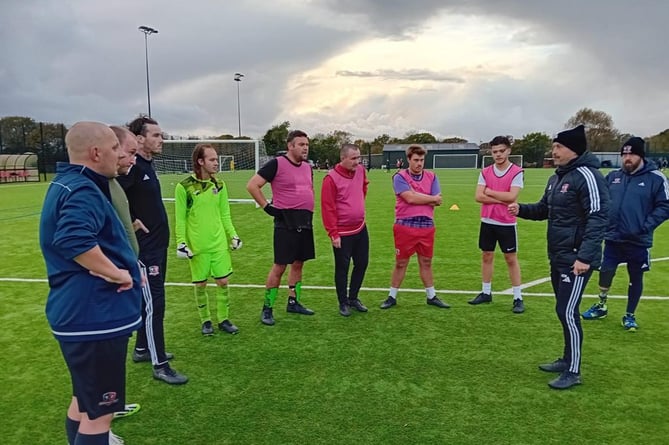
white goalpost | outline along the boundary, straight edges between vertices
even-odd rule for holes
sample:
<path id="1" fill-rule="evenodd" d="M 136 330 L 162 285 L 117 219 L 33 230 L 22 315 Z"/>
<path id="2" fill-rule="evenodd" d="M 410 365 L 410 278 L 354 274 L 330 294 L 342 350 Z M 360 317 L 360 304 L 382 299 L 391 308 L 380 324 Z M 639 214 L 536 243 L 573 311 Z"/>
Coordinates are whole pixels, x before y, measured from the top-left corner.
<path id="1" fill-rule="evenodd" d="M 214 147 L 219 157 L 219 172 L 245 171 L 250 175 L 259 170 L 261 166 L 269 160 L 263 141 L 259 140 L 250 140 L 189 139 L 185 140 L 163 140 L 163 149 L 161 154 L 154 157 L 154 165 L 158 174 L 188 174 L 193 171 L 192 160 L 192 152 L 197 144 L 208 144 Z M 253 199 L 237 196 L 230 196 L 230 202 L 247 203 L 256 203 Z"/>
<path id="2" fill-rule="evenodd" d="M 517 165 L 522 168 L 523 166 L 523 155 L 509 155 L 508 160 L 509 158 L 509 161 Z M 493 164 L 494 162 L 493 157 L 489 155 L 484 155 L 482 158 L 482 163 L 481 168 L 484 168 L 489 166 Z"/>

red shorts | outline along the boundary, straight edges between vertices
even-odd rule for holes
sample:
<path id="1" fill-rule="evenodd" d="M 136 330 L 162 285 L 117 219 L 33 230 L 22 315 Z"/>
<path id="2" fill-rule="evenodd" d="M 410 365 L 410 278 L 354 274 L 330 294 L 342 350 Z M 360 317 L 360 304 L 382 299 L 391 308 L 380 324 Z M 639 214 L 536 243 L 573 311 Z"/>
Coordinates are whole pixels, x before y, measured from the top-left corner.
<path id="1" fill-rule="evenodd" d="M 417 228 L 409 227 L 397 224 L 393 224 L 393 230 L 396 253 L 396 259 L 404 259 L 409 258 L 415 253 L 421 256 L 429 258 L 433 258 L 435 231 L 435 227 L 427 228 Z"/>

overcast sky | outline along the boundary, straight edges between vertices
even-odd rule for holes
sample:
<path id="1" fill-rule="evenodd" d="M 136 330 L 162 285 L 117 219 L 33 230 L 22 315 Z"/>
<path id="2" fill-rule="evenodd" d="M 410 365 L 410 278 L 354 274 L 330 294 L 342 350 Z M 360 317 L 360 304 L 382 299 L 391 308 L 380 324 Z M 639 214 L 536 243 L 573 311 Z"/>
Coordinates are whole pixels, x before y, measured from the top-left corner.
<path id="1" fill-rule="evenodd" d="M 270 126 L 286 121 L 312 135 L 342 129 L 367 140 L 384 133 L 399 137 L 411 131 L 427 131 L 439 137 L 460 136 L 474 142 L 485 141 L 500 133 L 518 137 L 535 130 L 555 134 L 579 108 L 589 107 L 610 113 L 619 131 L 648 137 L 669 127 L 669 33 L 666 24 L 669 14 L 669 2 L 662 0 L 413 0 L 238 0 L 234 1 L 192 0 L 178 2 L 122 0 L 103 2 L 84 0 L 0 0 L 0 116 L 21 115 L 44 121 L 71 124 L 81 119 L 120 124 L 147 110 L 144 37 L 136 28 L 144 24 L 160 30 L 148 38 L 152 114 L 170 134 L 207 136 L 238 132 L 237 84 L 233 79 L 235 71 L 245 74 L 240 86 L 242 134 L 259 139 Z"/>

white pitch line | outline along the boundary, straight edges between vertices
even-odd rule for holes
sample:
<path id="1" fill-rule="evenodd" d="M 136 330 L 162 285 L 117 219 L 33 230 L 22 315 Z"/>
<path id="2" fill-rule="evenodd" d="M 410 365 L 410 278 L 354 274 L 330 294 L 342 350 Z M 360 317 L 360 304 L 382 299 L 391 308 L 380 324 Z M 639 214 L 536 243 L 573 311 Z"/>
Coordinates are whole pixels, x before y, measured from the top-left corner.
<path id="1" fill-rule="evenodd" d="M 521 284 L 521 290 L 550 281 L 551 280 L 550 276 L 532 281 L 527 283 Z M 662 257 L 660 258 L 651 259 L 651 262 L 668 261 L 669 257 Z M 512 294 L 513 292 L 512 288 L 509 288 L 497 293 L 504 294 Z M 618 267 L 626 266 L 627 263 L 620 263 Z M 533 294 L 523 292 L 523 295 L 531 295 Z M 663 299 L 666 297 L 656 297 L 659 299 Z M 538 296 L 545 294 L 534 294 Z M 642 297 L 645 298 L 654 299 L 649 297 Z"/>
<path id="2" fill-rule="evenodd" d="M 19 278 L 0 277 L 0 282 L 31 283 L 47 283 L 47 279 Z M 472 295 L 476 295 L 479 291 L 444 289 L 437 289 L 436 293 L 441 294 Z M 258 289 L 265 289 L 265 284 L 228 284 L 229 287 L 235 288 Z M 302 289 L 323 290 L 333 291 L 336 290 L 334 286 L 315 286 L 303 285 Z M 652 300 L 669 301 L 669 296 L 641 296 L 645 300 Z M 523 296 L 550 297 L 554 297 L 554 293 L 523 293 Z M 388 292 L 388 288 L 375 288 L 363 287 L 360 291 L 371 292 Z M 193 283 L 176 283 L 168 282 L 164 285 L 171 287 L 192 287 Z M 419 289 L 401 288 L 401 293 L 425 293 L 425 289 Z M 609 295 L 608 298 L 613 299 L 627 299 L 627 295 Z M 584 294 L 583 298 L 600 298 L 596 294 Z M 513 292 L 501 291 L 496 294 L 509 295 Z M 215 286 L 215 283 L 209 283 L 209 286 Z"/>

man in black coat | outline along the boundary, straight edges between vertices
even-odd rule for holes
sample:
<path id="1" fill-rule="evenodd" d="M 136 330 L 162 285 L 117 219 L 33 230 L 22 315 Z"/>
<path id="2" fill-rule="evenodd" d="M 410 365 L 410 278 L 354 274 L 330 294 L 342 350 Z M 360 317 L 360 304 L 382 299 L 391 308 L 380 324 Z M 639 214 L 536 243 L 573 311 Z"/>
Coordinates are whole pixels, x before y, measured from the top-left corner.
<path id="1" fill-rule="evenodd" d="M 547 372 L 560 372 L 559 376 L 549 383 L 550 388 L 565 389 L 581 383 L 580 372 L 583 332 L 581 327 L 579 305 L 585 288 L 593 270 L 599 267 L 601 262 L 601 247 L 603 236 L 606 230 L 609 201 L 609 192 L 603 176 L 599 171 L 599 160 L 587 150 L 584 126 L 580 126 L 559 133 L 553 141 L 552 154 L 556 171 L 549 179 L 543 196 L 538 203 L 530 204 L 511 203 L 508 207 L 510 213 L 524 219 L 539 220 L 548 220 L 547 233 L 547 246 L 551 272 L 551 280 L 556 299 L 556 312 L 563 328 L 564 342 L 563 356 L 553 362 L 539 365 L 540 369 Z"/>

